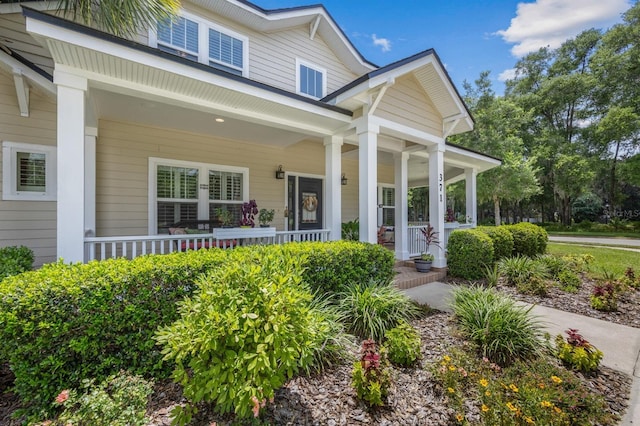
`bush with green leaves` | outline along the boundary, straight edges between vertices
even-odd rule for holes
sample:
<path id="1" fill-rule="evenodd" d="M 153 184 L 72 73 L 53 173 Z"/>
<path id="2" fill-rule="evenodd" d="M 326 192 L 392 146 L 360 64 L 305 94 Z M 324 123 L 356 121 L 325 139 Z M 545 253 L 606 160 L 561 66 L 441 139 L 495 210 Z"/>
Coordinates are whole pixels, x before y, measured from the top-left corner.
<path id="1" fill-rule="evenodd" d="M 223 413 L 234 411 L 239 418 L 257 416 L 265 401 L 273 398 L 276 390 L 301 369 L 311 366 L 315 352 L 322 347 L 326 333 L 317 333 L 321 323 L 328 318 L 312 307 L 312 294 L 302 280 L 302 275 L 305 259 L 266 248 L 256 248 L 250 258 L 236 251 L 229 256 L 225 264 L 201 277 L 198 283 L 198 289 L 193 296 L 179 303 L 180 318 L 170 325 L 161 328 L 155 336 L 166 359 L 176 363 L 172 378 L 182 385 L 185 397 L 193 404 L 213 401 L 216 410 Z M 176 424 L 187 424 L 196 410 L 195 405 L 176 408 L 174 413 Z"/>
<path id="2" fill-rule="evenodd" d="M 391 379 L 387 357 L 384 348 L 380 348 L 379 352 L 376 344 L 373 340 L 369 339 L 362 342 L 360 359 L 355 362 L 352 372 L 352 384 L 356 391 L 357 397 L 371 406 L 380 406 L 384 405 L 391 383 Z"/>
<path id="3" fill-rule="evenodd" d="M 594 371 L 598 368 L 599 364 L 603 357 L 603 353 L 589 342 L 579 333 L 577 329 L 569 329 L 565 332 L 569 335 L 565 341 L 562 335 L 558 334 L 555 341 L 556 347 L 556 356 L 572 368 L 584 372 L 589 372 Z"/>
<path id="4" fill-rule="evenodd" d="M 449 238 L 447 247 L 448 255 L 447 261 L 448 267 L 448 271 L 452 276 L 472 280 L 480 279 L 484 277 L 486 267 L 492 265 L 494 260 L 494 249 L 492 240 L 487 234 L 481 231 L 473 229 L 467 230 L 456 230 L 452 232 Z"/>
<path id="5" fill-rule="evenodd" d="M 25 246 L 10 246 L 1 248 L 0 249 L 0 282 L 6 277 L 17 275 L 24 272 L 32 270 L 34 259 L 34 254 L 32 250 Z"/>
<path id="6" fill-rule="evenodd" d="M 519 255 L 502 259 L 497 263 L 501 274 L 506 278 L 506 284 L 516 287 L 518 291 L 524 294 L 530 294 L 543 296 L 547 294 L 548 288 L 548 270 L 544 262 L 524 256 Z"/>
<path id="7" fill-rule="evenodd" d="M 512 233 L 504 226 L 483 226 L 476 228 L 479 230 L 487 234 L 492 240 L 494 249 L 494 260 L 497 261 L 503 258 L 512 256 L 514 245 L 514 241 Z"/>
<path id="8" fill-rule="evenodd" d="M 148 399 L 153 389 L 153 383 L 139 376 L 131 375 L 122 370 L 119 374 L 109 376 L 99 384 L 95 385 L 93 380 L 85 380 L 80 391 L 74 389 L 61 391 L 56 398 L 56 403 L 63 406 L 64 410 L 52 424 L 61 426 L 74 425 L 113 426 L 140 426 L 148 424 L 148 420 L 145 416 Z"/>
<path id="9" fill-rule="evenodd" d="M 618 295 L 615 286 L 610 282 L 604 282 L 606 283 L 597 284 L 594 288 L 590 298 L 591 307 L 600 311 L 611 312 L 617 310 L 617 305 Z"/>
<path id="10" fill-rule="evenodd" d="M 95 379 L 100 381 L 122 369 L 147 376 L 162 377 L 170 375 L 171 367 L 160 362 L 162 357 L 153 337 L 158 326 L 169 323 L 177 318 L 176 302 L 190 294 L 195 288 L 195 277 L 225 262 L 226 254 L 223 250 L 215 249 L 165 255 L 140 257 L 133 260 L 117 259 L 70 265 L 61 263 L 48 264 L 38 270 L 7 278 L 0 283 L 0 359 L 8 361 L 15 376 L 15 391 L 23 400 L 35 408 L 50 409 L 54 396 L 63 388 L 79 387 L 83 379 Z"/>
<path id="11" fill-rule="evenodd" d="M 564 270 L 558 274 L 557 280 L 559 285 L 562 290 L 572 293 L 576 293 L 581 286 L 582 285 L 582 281 L 578 275 L 574 272 L 570 270 Z"/>
<path id="12" fill-rule="evenodd" d="M 505 226 L 513 236 L 514 246 L 513 255 L 524 255 L 530 257 L 534 257 L 545 253 L 548 240 L 548 235 L 545 229 L 532 223 L 523 222 Z"/>
<path id="13" fill-rule="evenodd" d="M 420 358 L 421 352 L 421 339 L 419 334 L 411 325 L 406 322 L 402 322 L 401 324 L 387 331 L 385 335 L 385 341 L 384 346 L 387 351 L 389 360 L 395 365 L 404 366 L 412 366 Z"/>
<path id="14" fill-rule="evenodd" d="M 559 256 L 554 255 L 550 254 L 546 254 L 537 257 L 536 260 L 540 263 L 544 264 L 546 268 L 550 278 L 557 280 L 561 272 L 565 271 L 570 270 L 570 266 L 566 260 Z"/>
<path id="15" fill-rule="evenodd" d="M 512 299 L 504 296 L 492 289 L 487 289 L 475 286 L 456 288 L 453 293 L 453 309 L 457 324 L 465 335 L 472 341 L 477 344 L 482 355 L 494 362 L 504 366 L 516 360 L 534 358 L 540 354 L 544 346 L 542 336 L 542 326 L 539 320 L 531 315 L 531 308 L 526 308 L 518 304 Z"/>
<path id="16" fill-rule="evenodd" d="M 419 314 L 419 309 L 412 300 L 390 282 L 371 279 L 365 282 L 351 284 L 337 295 L 337 307 L 341 321 L 350 333 L 362 338 L 369 338 L 380 342 L 387 331 L 404 321 L 414 318 Z"/>

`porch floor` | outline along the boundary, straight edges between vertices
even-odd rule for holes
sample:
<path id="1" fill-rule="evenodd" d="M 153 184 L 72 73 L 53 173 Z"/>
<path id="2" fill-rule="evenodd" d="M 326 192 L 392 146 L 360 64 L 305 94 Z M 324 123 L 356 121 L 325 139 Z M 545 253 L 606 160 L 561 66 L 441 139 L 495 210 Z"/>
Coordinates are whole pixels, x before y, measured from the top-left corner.
<path id="1" fill-rule="evenodd" d="M 426 273 L 417 272 L 412 261 L 400 261 L 395 264 L 394 268 L 396 275 L 394 279 L 394 283 L 397 288 L 404 290 L 426 284 L 444 280 L 447 274 L 446 268 L 432 268 L 432 270 Z"/>

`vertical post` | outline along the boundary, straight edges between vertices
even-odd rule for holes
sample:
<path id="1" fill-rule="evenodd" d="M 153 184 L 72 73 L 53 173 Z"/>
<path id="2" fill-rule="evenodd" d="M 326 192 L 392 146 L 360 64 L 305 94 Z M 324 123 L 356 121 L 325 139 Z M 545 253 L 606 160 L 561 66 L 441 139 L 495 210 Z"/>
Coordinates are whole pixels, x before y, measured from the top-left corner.
<path id="1" fill-rule="evenodd" d="M 57 86 L 57 236 L 57 257 L 69 262 L 84 262 L 85 191 L 85 95 L 87 88 L 87 80 L 77 76 L 54 70 L 54 82 Z"/>
<path id="2" fill-rule="evenodd" d="M 330 230 L 329 240 L 341 240 L 341 168 L 341 147 L 343 144 L 343 138 L 338 136 L 329 136 L 324 139 L 325 153 L 325 179 L 326 177 L 325 218 L 326 228 Z"/>
<path id="3" fill-rule="evenodd" d="M 429 222 L 436 232 L 441 243 L 440 248 L 436 247 L 431 247 L 431 252 L 434 256 L 433 267 L 442 268 L 446 266 L 444 241 L 445 239 L 444 218 L 446 201 L 444 171 L 444 144 L 439 144 L 433 146 L 428 149 L 429 155 Z"/>
<path id="4" fill-rule="evenodd" d="M 85 132 L 85 153 L 84 157 L 85 177 L 85 219 L 84 224 L 86 236 L 95 236 L 96 230 L 96 141 L 98 129 L 95 127 L 86 127 Z"/>
<path id="5" fill-rule="evenodd" d="M 477 225 L 477 188 L 476 183 L 477 171 L 472 168 L 465 168 L 465 179 L 466 201 L 466 217 L 475 225 Z"/>
<path id="6" fill-rule="evenodd" d="M 394 154 L 395 208 L 395 247 L 396 259 L 405 260 L 409 260 L 408 239 L 408 162 L 409 154 L 403 152 Z"/>
<path id="7" fill-rule="evenodd" d="M 358 126 L 357 131 L 359 146 L 359 226 L 360 241 L 372 243 L 377 243 L 377 137 L 379 130 L 378 126 L 365 121 L 364 125 Z"/>

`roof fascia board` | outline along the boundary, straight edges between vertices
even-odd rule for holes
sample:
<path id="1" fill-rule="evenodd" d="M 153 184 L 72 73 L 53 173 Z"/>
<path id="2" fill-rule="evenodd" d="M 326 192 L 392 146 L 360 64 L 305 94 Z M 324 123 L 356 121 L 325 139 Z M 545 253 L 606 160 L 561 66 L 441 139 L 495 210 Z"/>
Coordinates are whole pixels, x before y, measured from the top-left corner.
<path id="1" fill-rule="evenodd" d="M 52 39 L 134 62 L 144 65 L 227 88 L 238 92 L 252 95 L 270 101 L 347 122 L 351 119 L 350 111 L 294 94 L 241 77 L 228 75 L 205 65 L 196 63 L 137 44 L 123 39 L 113 37 L 121 42 L 106 40 L 94 36 L 78 37 L 77 31 L 32 18 L 29 13 L 27 17 L 27 31 L 39 37 Z M 139 48 L 135 49 L 136 44 Z"/>
<path id="2" fill-rule="evenodd" d="M 466 156 L 473 159 L 490 163 L 495 166 L 498 166 L 502 164 L 502 160 L 501 159 L 466 148 L 446 142 L 446 151 L 444 152 L 449 152 Z"/>
<path id="3" fill-rule="evenodd" d="M 23 76 L 43 90 L 43 91 L 48 97 L 53 98 L 56 96 L 57 92 L 56 86 L 53 82 L 34 70 L 24 64 L 1 49 L 0 50 L 0 67 L 13 75 L 17 73 Z"/>

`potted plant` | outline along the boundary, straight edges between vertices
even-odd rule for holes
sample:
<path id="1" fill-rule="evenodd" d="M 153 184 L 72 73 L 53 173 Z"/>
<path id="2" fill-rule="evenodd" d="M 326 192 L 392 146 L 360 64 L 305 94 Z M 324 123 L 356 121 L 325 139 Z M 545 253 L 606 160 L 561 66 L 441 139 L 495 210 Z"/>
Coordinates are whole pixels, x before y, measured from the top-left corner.
<path id="1" fill-rule="evenodd" d="M 216 210 L 216 214 L 223 228 L 228 228 L 233 227 L 233 216 L 231 212 L 229 210 L 221 208 L 217 208 Z"/>
<path id="2" fill-rule="evenodd" d="M 438 238 L 438 232 L 435 232 L 434 228 L 429 224 L 428 226 L 420 229 L 421 235 L 424 240 L 426 244 L 426 252 L 423 252 L 419 258 L 414 259 L 414 263 L 418 272 L 428 272 L 431 268 L 434 257 L 430 252 L 430 246 L 434 245 L 440 249 L 440 242 Z"/>
<path id="3" fill-rule="evenodd" d="M 242 218 L 240 223 L 241 227 L 249 227 L 253 228 L 255 225 L 255 216 L 258 212 L 257 204 L 255 200 L 251 200 L 248 202 L 243 203 L 242 208 Z"/>
<path id="4" fill-rule="evenodd" d="M 269 227 L 269 224 L 273 221 L 275 213 L 274 209 L 269 210 L 262 208 L 264 209 L 260 209 L 258 219 L 261 227 Z"/>

